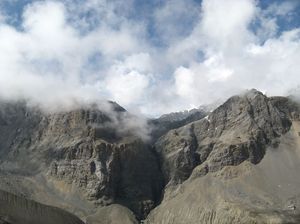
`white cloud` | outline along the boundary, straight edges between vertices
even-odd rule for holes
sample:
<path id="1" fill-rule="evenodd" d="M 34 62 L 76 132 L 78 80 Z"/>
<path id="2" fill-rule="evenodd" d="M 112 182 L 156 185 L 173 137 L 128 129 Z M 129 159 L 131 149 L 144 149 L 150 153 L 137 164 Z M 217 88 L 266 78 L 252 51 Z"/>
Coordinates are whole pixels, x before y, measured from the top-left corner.
<path id="1" fill-rule="evenodd" d="M 203 13 L 202 18 L 199 23 L 195 28 L 193 33 L 184 40 L 173 46 L 169 51 L 174 55 L 183 55 L 187 54 L 189 58 L 187 64 L 184 68 L 180 66 L 174 72 L 176 94 L 183 99 L 186 109 L 191 105 L 200 105 L 204 103 L 208 103 L 221 98 L 224 99 L 245 89 L 256 88 L 264 90 L 271 95 L 282 95 L 287 94 L 290 89 L 297 86 L 300 81 L 300 67 L 297 62 L 300 58 L 299 50 L 300 42 L 299 30 L 295 29 L 284 33 L 278 37 L 273 35 L 261 45 L 259 40 L 261 39 L 260 33 L 256 35 L 249 27 L 250 23 L 256 20 L 262 11 L 253 0 L 234 0 L 223 2 L 215 0 L 204 0 L 202 9 Z M 264 20 L 270 24 L 264 24 L 265 29 L 277 31 L 277 22 L 274 18 Z M 196 56 L 199 51 L 203 53 L 200 60 Z"/>
<path id="2" fill-rule="evenodd" d="M 135 69 L 141 72 L 151 72 L 153 69 L 153 64 L 151 56 L 147 53 L 139 53 L 127 57 L 124 62 L 125 66 L 129 69 Z"/>
<path id="3" fill-rule="evenodd" d="M 121 74 L 112 74 L 104 81 L 105 89 L 110 92 L 113 98 L 113 99 L 122 105 L 129 106 L 132 104 L 139 104 L 141 99 L 142 99 L 147 87 L 148 87 L 149 81 L 147 77 L 135 71 L 130 71 L 129 73 Z"/>
<path id="4" fill-rule="evenodd" d="M 115 93 L 113 88 L 107 88 L 107 93 L 102 95 L 95 81 L 104 80 L 109 80 L 109 74 L 104 74 L 100 72 L 90 71 L 86 66 L 89 62 L 90 57 L 97 53 L 102 55 L 103 63 L 109 67 L 115 63 L 116 58 L 121 57 L 126 59 L 128 69 L 137 69 L 144 67 L 145 70 L 150 70 L 148 63 L 150 56 L 146 54 L 136 55 L 137 58 L 127 56 L 133 52 L 140 51 L 144 46 L 142 38 L 138 38 L 139 26 L 135 26 L 128 23 L 120 24 L 117 30 L 105 24 L 98 27 L 92 31 L 83 35 L 70 24 L 67 22 L 68 15 L 64 4 L 54 1 L 45 1 L 43 2 L 37 2 L 27 6 L 23 14 L 22 26 L 22 30 L 18 30 L 14 27 L 6 24 L 0 24 L 0 97 L 6 99 L 27 99 L 32 103 L 41 105 L 43 107 L 56 107 L 56 108 L 76 102 L 101 100 L 104 96 L 109 98 L 114 97 L 121 91 L 121 97 L 124 92 L 124 97 L 135 99 L 123 89 L 121 87 L 120 81 L 115 85 L 120 87 L 119 92 Z M 146 78 L 144 79 L 133 72 L 127 71 L 128 75 L 120 74 L 120 79 L 129 85 L 136 84 L 146 85 Z M 111 80 L 119 81 L 117 75 L 110 79 Z M 140 60 L 135 68 L 133 64 L 135 60 Z M 138 82 L 133 81 L 134 78 L 139 78 Z M 127 102 L 125 99 L 120 101 Z"/>
<path id="5" fill-rule="evenodd" d="M 247 29 L 255 13 L 255 0 L 229 0 L 225 2 L 221 2 L 217 0 L 204 0 L 202 4 L 202 10 L 203 16 L 201 23 L 202 34 L 210 41 L 206 44 L 219 48 L 233 48 L 237 45 L 239 46 L 246 43 L 252 38 L 252 34 Z"/>
<path id="6" fill-rule="evenodd" d="M 299 29 L 295 27 L 282 33 L 277 19 L 284 17 L 291 19 L 294 14 L 295 4 L 291 1 L 271 4 L 265 9 L 261 9 L 256 0 L 203 0 L 202 4 L 181 0 L 167 1 L 157 6 L 150 18 L 137 18 L 133 0 L 128 1 L 116 0 L 112 1 L 102 0 L 72 0 L 50 1 L 35 1 L 25 7 L 20 25 L 16 28 L 0 17 L 0 97 L 7 99 L 28 99 L 31 103 L 38 104 L 48 108 L 70 106 L 75 103 L 86 102 L 102 99 L 111 99 L 130 109 L 152 115 L 158 115 L 162 113 L 186 109 L 227 97 L 247 88 L 256 88 L 267 91 L 268 94 L 285 94 L 300 83 L 300 54 L 300 42 Z"/>
<path id="7" fill-rule="evenodd" d="M 104 91 L 109 93 L 113 100 L 127 107 L 134 105 L 140 105 L 147 93 L 147 89 L 149 86 L 151 74 L 149 73 L 151 70 L 151 66 L 150 55 L 143 53 L 133 55 L 129 56 L 123 61 L 116 62 L 108 71 L 107 74 L 108 74 L 104 80 L 99 82 L 100 89 L 104 90 Z"/>
<path id="8" fill-rule="evenodd" d="M 188 99 L 195 95 L 195 89 L 193 88 L 191 88 L 194 84 L 196 78 L 196 74 L 191 70 L 183 67 L 179 67 L 175 72 L 175 82 L 177 93 L 180 96 Z"/>
<path id="9" fill-rule="evenodd" d="M 49 100 L 53 102 L 61 100 L 66 96 L 73 95 L 76 97 L 80 91 L 81 87 L 78 82 L 78 67 L 82 59 L 79 55 L 75 54 L 81 52 L 73 49 L 79 49 L 80 41 L 73 29 L 66 25 L 64 14 L 64 8 L 62 4 L 51 2 L 45 3 L 37 3 L 27 8 L 24 14 L 23 26 L 24 31 L 17 30 L 13 27 L 3 24 L 0 27 L 0 46 L 1 50 L 0 55 L 0 86 L 1 96 L 7 98 L 22 98 L 29 99 L 39 104 L 43 103 L 47 104 Z M 53 91 L 64 94 L 59 98 Z"/>
<path id="10" fill-rule="evenodd" d="M 201 18 L 195 26 L 192 33 L 184 39 L 175 43 L 169 48 L 167 57 L 175 64 L 182 62 L 189 63 L 198 57 L 199 53 L 210 54 L 215 54 L 216 51 L 226 51 L 230 52 L 239 51 L 242 46 L 254 40 L 255 38 L 252 32 L 248 31 L 248 27 L 255 15 L 256 5 L 254 0 L 229 0 L 225 2 L 221 2 L 217 0 L 204 0 L 202 3 L 202 14 Z"/>

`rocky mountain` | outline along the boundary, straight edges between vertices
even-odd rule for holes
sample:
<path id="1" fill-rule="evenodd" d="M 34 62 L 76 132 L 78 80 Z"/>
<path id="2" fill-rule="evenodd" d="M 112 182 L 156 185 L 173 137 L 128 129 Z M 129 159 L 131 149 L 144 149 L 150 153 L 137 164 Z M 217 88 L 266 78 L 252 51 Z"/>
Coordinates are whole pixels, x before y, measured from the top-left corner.
<path id="1" fill-rule="evenodd" d="M 299 171 L 300 167 L 299 110 L 299 104 L 287 98 L 281 97 L 273 97 L 269 98 L 256 90 L 252 90 L 242 95 L 232 97 L 205 118 L 191 123 L 178 129 L 172 130 L 158 140 L 155 146 L 161 157 L 162 168 L 167 184 L 164 191 L 164 198 L 161 204 L 151 212 L 146 223 L 246 223 L 300 223 L 300 218 L 298 209 L 300 192 Z"/>
<path id="2" fill-rule="evenodd" d="M 105 104 L 87 105 L 63 112 L 46 112 L 36 107 L 29 107 L 23 102 L 1 102 L 0 107 L 0 190 L 16 194 L 3 193 L 14 199 L 8 201 L 23 201 L 26 205 L 31 203 L 42 213 L 32 214 L 32 220 L 39 220 L 43 214 L 52 214 L 51 205 L 69 212 L 58 211 L 57 218 L 62 214 L 75 218 L 67 212 L 75 214 L 88 224 L 117 223 L 129 224 L 142 222 L 150 224 L 213 223 L 299 223 L 300 183 L 298 174 L 300 170 L 300 106 L 295 99 L 283 97 L 268 97 L 254 89 L 229 99 L 223 104 L 211 112 L 200 109 L 188 112 L 165 115 L 158 119 L 148 121 L 143 128 L 132 124 L 141 122 L 117 104 L 110 102 Z M 0 205 L 0 216 L 4 223 L 18 224 L 17 219 L 25 212 L 21 202 L 12 213 Z"/>
<path id="3" fill-rule="evenodd" d="M 163 165 L 165 177 L 167 181 L 180 183 L 188 178 L 195 167 L 197 166 L 197 175 L 201 176 L 221 169 L 225 166 L 238 165 L 244 161 L 247 160 L 254 164 L 259 163 L 265 154 L 266 145 L 275 144 L 278 137 L 284 134 L 290 129 L 291 123 L 289 119 L 288 114 L 279 112 L 275 105 L 266 96 L 254 90 L 247 93 L 243 96 L 236 96 L 231 98 L 204 119 L 194 122 L 177 129 L 171 131 L 157 141 L 155 148 L 163 157 Z"/>
<path id="4" fill-rule="evenodd" d="M 156 153 L 151 146 L 138 137 L 132 134 L 130 130 L 120 132 L 119 128 L 123 130 L 123 121 L 128 120 L 128 113 L 115 105 L 109 110 L 109 114 L 95 107 L 91 107 L 67 112 L 46 114 L 37 109 L 29 108 L 21 103 L 15 104 L 3 103 L 1 107 L 0 130 L 1 134 L 0 145 L 0 156 L 1 160 L 0 167 L 2 181 L 0 185 L 2 189 L 25 196 L 40 202 L 63 208 L 82 217 L 86 217 L 96 212 L 97 208 L 116 203 L 123 205 L 131 209 L 139 219 L 145 218 L 149 211 L 155 207 L 160 200 L 163 186 L 163 181 Z"/>

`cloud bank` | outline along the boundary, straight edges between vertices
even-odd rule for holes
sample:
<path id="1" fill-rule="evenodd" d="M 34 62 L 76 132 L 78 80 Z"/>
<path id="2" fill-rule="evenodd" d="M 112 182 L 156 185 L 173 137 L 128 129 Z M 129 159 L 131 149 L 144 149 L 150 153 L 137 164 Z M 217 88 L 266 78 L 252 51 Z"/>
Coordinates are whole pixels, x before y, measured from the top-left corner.
<path id="1" fill-rule="evenodd" d="M 93 0 L 29 1 L 21 7 L 17 7 L 18 1 L 11 2 L 4 0 L 0 4 L 0 98 L 7 100 L 25 99 L 29 102 L 47 108 L 58 108 L 71 106 L 75 103 L 87 103 L 106 99 L 116 101 L 129 110 L 153 116 L 169 112 L 187 109 L 223 99 L 246 89 L 256 88 L 270 95 L 285 95 L 300 84 L 300 27 L 296 22 L 299 18 L 299 3 L 295 1 L 272 1 L 266 5 L 254 0 L 230 0 L 226 1 L 210 0 L 197 1 L 193 0 L 153 1 L 147 4 L 140 1 L 102 0 Z M 8 11 L 8 5 L 15 9 L 14 13 Z"/>

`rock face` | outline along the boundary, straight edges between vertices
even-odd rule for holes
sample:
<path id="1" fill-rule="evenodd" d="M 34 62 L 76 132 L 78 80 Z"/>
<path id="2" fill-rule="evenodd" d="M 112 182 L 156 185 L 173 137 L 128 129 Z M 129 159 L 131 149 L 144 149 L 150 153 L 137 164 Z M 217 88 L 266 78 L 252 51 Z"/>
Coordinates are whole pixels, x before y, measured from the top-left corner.
<path id="1" fill-rule="evenodd" d="M 40 223 L 47 224 L 84 224 L 80 219 L 69 213 L 57 208 L 44 205 L 35 202 L 0 190 L 0 223 L 3 224 L 42 224 Z"/>
<path id="2" fill-rule="evenodd" d="M 265 155 L 259 164 L 253 164 L 247 160 L 236 166 L 227 166 L 218 171 L 208 173 L 204 176 L 195 178 L 191 177 L 183 183 L 175 186 L 170 184 L 165 190 L 165 195 L 162 203 L 151 212 L 147 219 L 147 224 L 162 224 L 201 223 L 222 224 L 239 223 L 246 224 L 250 223 L 261 224 L 267 224 L 300 223 L 300 183 L 299 179 L 300 161 L 300 140 L 299 136 L 300 126 L 300 120 L 293 120 L 290 131 L 280 138 L 280 144 L 275 148 L 271 146 L 267 147 Z"/>
<path id="3" fill-rule="evenodd" d="M 122 122 L 130 116 L 127 112 L 115 105 L 109 110 L 110 114 L 93 107 L 62 113 L 56 113 L 46 114 L 36 109 L 29 109 L 20 103 L 13 105 L 6 104 L 1 106 L 0 127 L 1 136 L 0 145 L 1 170 L 10 174 L 25 175 L 33 179 L 38 175 L 42 175 L 49 181 L 66 184 L 70 189 L 76 188 L 83 199 L 93 203 L 95 208 L 115 203 L 122 204 L 133 210 L 138 218 L 144 218 L 155 205 L 159 202 L 163 185 L 163 181 L 155 151 L 153 151 L 151 146 L 138 137 L 131 133 L 130 129 L 125 131 Z M 87 215 L 94 211 L 88 210 L 82 215 Z M 52 185 L 50 191 L 55 191 Z M 55 188 L 62 188 L 58 184 Z"/>
<path id="4" fill-rule="evenodd" d="M 242 95 L 231 98 L 205 118 L 169 132 L 160 138 L 156 144 L 156 148 L 160 154 L 164 175 L 168 183 L 165 189 L 162 203 L 151 212 L 146 220 L 146 224 L 180 224 L 205 223 L 218 224 L 241 223 L 300 223 L 299 205 L 300 185 L 298 175 L 300 168 L 300 144 L 299 135 L 300 131 L 299 104 L 290 99 L 282 97 L 276 97 L 268 98 L 259 92 L 253 90 Z"/>
<path id="5" fill-rule="evenodd" d="M 125 223 L 134 224 L 141 220 L 150 224 L 158 224 L 209 223 L 214 224 L 229 223 L 299 223 L 300 183 L 297 176 L 300 169 L 300 115 L 299 104 L 292 99 L 283 97 L 267 97 L 254 89 L 238 96 L 233 96 L 212 112 L 197 110 L 187 113 L 176 113 L 163 116 L 158 119 L 149 121 L 140 127 L 140 121 L 115 103 L 83 106 L 69 111 L 47 113 L 36 108 L 27 107 L 25 103 L 0 103 L 0 189 L 46 204 L 62 208 L 86 220 L 88 224 Z M 12 223 L 6 219 L 0 218 L 0 222 Z M 49 211 L 41 207 L 41 212 Z"/>
<path id="6" fill-rule="evenodd" d="M 226 166 L 238 165 L 244 161 L 247 160 L 254 164 L 259 163 L 264 156 L 266 147 L 272 144 L 276 144 L 276 140 L 290 129 L 291 123 L 289 119 L 289 114 L 282 112 L 273 101 L 259 92 L 252 90 L 243 95 L 232 97 L 214 111 L 204 119 L 190 123 L 178 129 L 172 130 L 158 140 L 155 146 L 157 151 L 162 155 L 162 164 L 165 177 L 168 182 L 180 183 L 188 178 L 197 165 L 197 172 L 193 172 L 195 176 L 201 176 L 205 175 L 209 172 L 214 172 L 219 170 Z"/>
<path id="7" fill-rule="evenodd" d="M 156 158 L 149 147 L 138 141 L 126 144 L 116 145 L 99 141 L 90 146 L 88 143 L 79 144 L 67 149 L 67 154 L 60 159 L 56 160 L 52 164 L 49 172 L 50 176 L 66 182 L 70 184 L 75 185 L 84 192 L 86 197 L 91 200 L 100 205 L 108 205 L 114 203 L 120 203 L 130 208 L 140 217 L 145 217 L 156 204 L 159 201 L 162 187 L 162 180 Z M 89 148 L 94 152 L 89 152 Z M 85 153 L 88 152 L 88 157 Z"/>

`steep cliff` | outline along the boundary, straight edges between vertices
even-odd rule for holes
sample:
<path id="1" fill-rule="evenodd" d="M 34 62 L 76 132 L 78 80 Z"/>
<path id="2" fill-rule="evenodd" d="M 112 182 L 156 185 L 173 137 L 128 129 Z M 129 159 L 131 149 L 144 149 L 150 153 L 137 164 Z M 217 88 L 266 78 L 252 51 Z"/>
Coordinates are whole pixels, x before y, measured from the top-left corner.
<path id="1" fill-rule="evenodd" d="M 156 206 L 160 199 L 163 186 L 163 181 L 156 153 L 149 144 L 136 134 L 134 129 L 127 126 L 129 119 L 136 119 L 119 106 L 111 103 L 109 109 L 103 110 L 97 106 L 91 105 L 86 108 L 66 112 L 52 113 L 48 114 L 36 108 L 31 108 L 22 103 L 12 104 L 7 103 L 1 105 L 0 128 L 1 135 L 0 144 L 0 167 L 3 178 L 6 182 L 1 183 L 3 189 L 13 185 L 16 193 L 21 193 L 30 198 L 46 203 L 50 203 L 67 209 L 83 217 L 97 212 L 97 208 L 115 203 L 121 204 L 133 210 L 138 218 L 143 218 Z M 40 195 L 48 195 L 43 199 Z M 22 184 L 17 187 L 17 181 Z M 61 199 L 61 194 L 65 199 Z"/>

